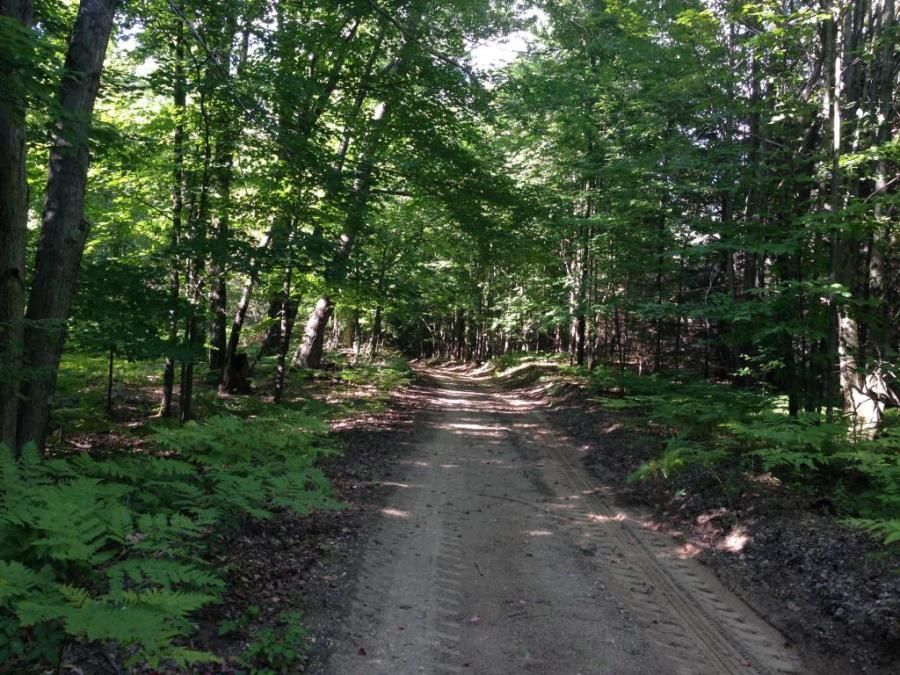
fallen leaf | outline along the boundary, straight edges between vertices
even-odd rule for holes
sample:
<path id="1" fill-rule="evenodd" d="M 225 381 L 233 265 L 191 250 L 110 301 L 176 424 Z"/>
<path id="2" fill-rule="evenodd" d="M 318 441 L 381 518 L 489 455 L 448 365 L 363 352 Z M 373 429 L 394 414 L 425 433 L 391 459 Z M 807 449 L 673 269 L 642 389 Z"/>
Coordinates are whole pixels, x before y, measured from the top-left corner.
<path id="1" fill-rule="evenodd" d="M 481 622 L 481 618 L 477 615 L 475 615 L 469 619 L 468 623 L 475 625 L 479 625 Z"/>

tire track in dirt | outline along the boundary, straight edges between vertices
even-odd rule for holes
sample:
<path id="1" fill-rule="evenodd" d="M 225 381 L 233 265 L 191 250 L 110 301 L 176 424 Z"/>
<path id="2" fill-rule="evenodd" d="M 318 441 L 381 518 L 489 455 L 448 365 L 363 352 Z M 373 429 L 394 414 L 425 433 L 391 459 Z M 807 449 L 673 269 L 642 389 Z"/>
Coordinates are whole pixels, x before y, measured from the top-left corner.
<path id="1" fill-rule="evenodd" d="M 547 419 L 538 412 L 530 412 L 527 434 L 516 432 L 516 420 L 509 425 L 519 447 L 531 445 L 533 453 L 546 453 L 555 461 L 556 475 L 550 479 L 570 485 L 578 498 L 569 521 L 586 529 L 580 534 L 584 541 L 596 543 L 600 553 L 598 566 L 627 596 L 627 604 L 649 636 L 663 651 L 668 662 L 677 666 L 672 672 L 739 675 L 750 673 L 803 673 L 798 655 L 787 646 L 783 637 L 722 585 L 707 568 L 683 553 L 677 543 L 669 536 L 654 530 L 637 517 L 605 497 L 577 460 L 579 452 L 551 433 Z"/>
<path id="2" fill-rule="evenodd" d="M 443 376 L 429 397 L 423 397 L 417 448 L 400 468 L 403 475 L 370 536 L 355 589 L 353 606 L 326 672 L 342 674 L 469 673 L 615 674 L 664 673 L 747 675 L 803 672 L 780 635 L 755 615 L 694 560 L 678 557 L 679 547 L 671 538 L 646 528 L 636 516 L 617 508 L 580 467 L 578 451 L 561 440 L 532 403 L 496 393 L 483 383 L 451 374 Z"/>

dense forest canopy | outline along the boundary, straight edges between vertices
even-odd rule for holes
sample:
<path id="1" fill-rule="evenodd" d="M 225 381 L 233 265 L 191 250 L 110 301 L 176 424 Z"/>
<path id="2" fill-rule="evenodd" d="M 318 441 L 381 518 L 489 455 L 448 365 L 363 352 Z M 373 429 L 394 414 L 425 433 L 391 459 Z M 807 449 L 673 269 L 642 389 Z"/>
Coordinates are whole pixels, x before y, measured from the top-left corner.
<path id="1" fill-rule="evenodd" d="M 789 397 L 790 411 L 842 410 L 873 430 L 890 402 L 897 301 L 895 248 L 897 44 L 894 2 L 753 3 L 481 2 L 234 2 L 4 3 L 3 316 L 3 439 L 11 446 L 43 441 L 55 373 L 64 344 L 137 358 L 166 358 L 161 414 L 190 418 L 194 370 L 203 362 L 226 392 L 242 385 L 233 364 L 245 348 L 278 354 L 285 365 L 317 367 L 325 344 L 339 334 L 373 353 L 387 336 L 409 352 L 479 359 L 526 348 L 570 351 L 578 364 L 610 361 L 643 371 L 688 369 L 710 378 L 769 382 Z M 469 51 L 493 37 L 528 28 L 531 47 L 501 71 L 479 73 Z"/>
<path id="2" fill-rule="evenodd" d="M 358 360 L 374 359 L 387 344 L 413 356 L 482 361 L 514 352 L 564 352 L 575 365 L 623 374 L 697 378 L 774 396 L 782 413 L 808 425 L 841 425 L 846 439 L 880 443 L 877 463 L 896 507 L 897 443 L 885 412 L 896 405 L 900 301 L 898 87 L 900 41 L 894 0 L 564 0 L 525 2 L 510 0 L 128 0 L 0 0 L 0 441 L 17 457 L 46 449 L 63 354 L 86 353 L 108 358 L 110 390 L 118 362 L 153 361 L 157 372 L 159 416 L 184 423 L 195 416 L 196 389 L 215 387 L 222 397 L 246 393 L 261 381 L 255 366 L 270 359 L 273 399 L 280 402 L 289 369 L 321 369 L 328 347 L 350 348 Z M 511 33 L 528 36 L 524 50 L 500 69 L 480 69 L 471 51 Z"/>

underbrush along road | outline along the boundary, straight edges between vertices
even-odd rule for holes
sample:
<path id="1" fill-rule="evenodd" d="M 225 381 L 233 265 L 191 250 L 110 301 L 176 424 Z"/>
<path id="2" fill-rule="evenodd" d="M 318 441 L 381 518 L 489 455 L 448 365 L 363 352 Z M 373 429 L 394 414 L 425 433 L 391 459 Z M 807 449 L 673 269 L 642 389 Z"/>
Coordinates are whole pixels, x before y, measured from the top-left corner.
<path id="1" fill-rule="evenodd" d="M 429 371 L 430 384 L 421 388 L 420 432 L 414 452 L 404 459 L 396 487 L 368 541 L 351 612 L 327 670 L 335 674 L 480 673 L 616 674 L 671 673 L 723 675 L 806 672 L 784 637 L 759 618 L 670 537 L 657 532 L 615 503 L 581 468 L 581 451 L 553 434 L 536 402 L 494 389 L 490 383 L 449 369 Z"/>

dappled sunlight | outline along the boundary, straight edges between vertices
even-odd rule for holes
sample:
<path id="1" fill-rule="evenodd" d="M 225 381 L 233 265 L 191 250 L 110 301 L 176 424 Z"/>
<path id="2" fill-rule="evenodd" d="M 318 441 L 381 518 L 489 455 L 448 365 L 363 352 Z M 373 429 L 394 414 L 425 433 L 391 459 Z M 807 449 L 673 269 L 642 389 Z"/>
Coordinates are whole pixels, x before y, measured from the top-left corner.
<path id="1" fill-rule="evenodd" d="M 462 430 L 469 430 L 481 432 L 489 431 L 492 432 L 505 431 L 505 428 L 501 427 L 470 423 L 449 423 L 440 425 L 439 428 Z"/>
<path id="2" fill-rule="evenodd" d="M 589 513 L 587 516 L 587 520 L 592 523 L 600 523 L 623 522 L 627 520 L 627 516 L 623 512 L 619 512 L 614 515 L 606 515 L 594 513 Z"/>
<path id="3" fill-rule="evenodd" d="M 702 549 L 690 543 L 685 543 L 681 544 L 675 544 L 673 551 L 674 557 L 681 560 L 687 560 L 696 558 L 702 553 Z"/>
<path id="4" fill-rule="evenodd" d="M 384 515 L 393 518 L 407 519 L 411 518 L 411 514 L 406 511 L 394 508 L 389 507 L 385 507 L 379 511 Z"/>
<path id="5" fill-rule="evenodd" d="M 562 503 L 556 502 L 554 503 L 550 503 L 546 505 L 548 509 L 555 510 L 559 510 L 570 511 L 575 509 L 577 505 L 570 503 Z"/>
<path id="6" fill-rule="evenodd" d="M 740 526 L 736 526 L 727 534 L 720 544 L 720 548 L 731 553 L 740 553 L 745 547 L 750 540 L 749 534 Z"/>
<path id="7" fill-rule="evenodd" d="M 524 399 L 516 398 L 508 398 L 503 401 L 514 408 L 529 408 L 533 407 L 534 403 L 530 401 Z"/>

